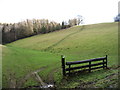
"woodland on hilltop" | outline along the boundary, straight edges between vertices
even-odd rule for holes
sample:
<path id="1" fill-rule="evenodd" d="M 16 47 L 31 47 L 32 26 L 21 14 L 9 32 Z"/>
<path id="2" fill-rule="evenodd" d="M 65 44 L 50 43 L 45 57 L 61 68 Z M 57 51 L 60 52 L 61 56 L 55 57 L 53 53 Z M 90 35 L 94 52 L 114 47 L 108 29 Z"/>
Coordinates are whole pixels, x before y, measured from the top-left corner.
<path id="1" fill-rule="evenodd" d="M 10 22 L 10 24 L 6 23 L 0 23 L 0 29 L 2 32 L 2 44 L 10 43 L 11 42 L 24 38 L 29 37 L 35 35 L 49 33 L 55 31 L 60 30 L 71 27 L 71 26 L 78 25 L 80 24 L 81 20 L 80 18 L 76 18 L 72 19 L 68 19 L 70 20 L 67 22 L 63 21 L 62 24 L 52 21 L 50 21 L 47 19 L 34 19 L 30 20 L 28 19 L 24 21 L 16 23 L 11 24 Z"/>

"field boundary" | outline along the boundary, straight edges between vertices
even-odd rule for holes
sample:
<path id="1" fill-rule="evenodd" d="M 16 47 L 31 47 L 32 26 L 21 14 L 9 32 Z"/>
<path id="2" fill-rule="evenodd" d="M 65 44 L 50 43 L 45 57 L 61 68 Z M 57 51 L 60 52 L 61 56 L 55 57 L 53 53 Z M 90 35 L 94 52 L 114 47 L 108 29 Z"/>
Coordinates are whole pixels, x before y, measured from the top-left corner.
<path id="1" fill-rule="evenodd" d="M 62 55 L 61 57 L 62 69 L 63 76 L 70 75 L 70 74 L 74 74 L 76 72 L 80 72 L 87 71 L 92 72 L 90 71 L 101 68 L 104 68 L 102 69 L 107 68 L 107 55 L 104 57 L 91 59 L 79 61 L 67 62 L 65 62 L 65 57 Z M 71 65 L 75 65 L 78 64 L 81 66 L 71 67 Z M 78 70 L 79 71 L 70 72 L 74 70 Z M 95 63 L 91 64 L 93 63 L 91 62 L 97 62 Z M 68 68 L 65 67 L 68 66 Z M 85 64 L 87 65 L 84 65 Z"/>

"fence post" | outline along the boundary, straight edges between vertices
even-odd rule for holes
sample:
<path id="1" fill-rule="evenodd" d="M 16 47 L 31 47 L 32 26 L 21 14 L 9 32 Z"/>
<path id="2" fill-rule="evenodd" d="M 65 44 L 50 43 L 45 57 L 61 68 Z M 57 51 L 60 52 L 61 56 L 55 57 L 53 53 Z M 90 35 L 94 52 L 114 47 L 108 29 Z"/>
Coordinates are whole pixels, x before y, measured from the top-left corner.
<path id="1" fill-rule="evenodd" d="M 61 56 L 62 68 L 63 76 L 67 75 L 66 74 L 65 67 L 65 58 L 62 54 Z"/>
<path id="2" fill-rule="evenodd" d="M 91 72 L 91 61 L 89 61 L 89 72 Z"/>
<path id="3" fill-rule="evenodd" d="M 72 65 L 69 65 L 69 76 L 70 74 L 70 66 Z"/>
<path id="4" fill-rule="evenodd" d="M 107 67 L 107 54 L 106 56 L 106 69 Z"/>
<path id="5" fill-rule="evenodd" d="M 103 70 L 105 68 L 104 63 L 104 58 L 103 61 Z"/>

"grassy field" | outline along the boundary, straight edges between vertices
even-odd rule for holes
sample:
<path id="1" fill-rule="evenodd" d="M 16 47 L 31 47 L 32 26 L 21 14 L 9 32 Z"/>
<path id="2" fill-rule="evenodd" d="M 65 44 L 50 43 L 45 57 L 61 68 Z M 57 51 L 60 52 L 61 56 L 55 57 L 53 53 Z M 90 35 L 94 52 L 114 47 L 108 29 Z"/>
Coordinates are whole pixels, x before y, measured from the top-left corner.
<path id="1" fill-rule="evenodd" d="M 118 59 L 118 26 L 117 28 L 118 23 L 100 23 L 102 24 L 98 24 L 79 26 L 71 27 L 71 28 L 54 32 L 46 34 L 40 35 L 35 36 L 19 40 L 9 44 L 5 45 L 7 47 L 3 47 L 3 58 L 2 62 L 3 70 L 3 87 L 19 87 L 20 83 L 20 81 L 22 81 L 26 75 L 33 71 L 43 68 L 45 69 L 38 73 L 45 83 L 55 83 L 57 87 L 73 88 L 82 86 L 83 87 L 107 87 L 111 86 L 112 87 L 116 87 L 117 85 Z M 66 79 L 62 79 L 61 66 L 61 55 L 65 55 L 67 61 L 75 61 L 88 59 L 100 57 L 105 57 L 103 56 L 108 55 L 108 64 L 109 70 L 101 70 L 86 74 L 77 75 L 74 77 L 67 77 Z M 39 85 L 39 83 L 35 81 L 34 77 L 30 77 L 26 82 L 22 83 L 22 87 L 25 87 L 35 85 Z"/>

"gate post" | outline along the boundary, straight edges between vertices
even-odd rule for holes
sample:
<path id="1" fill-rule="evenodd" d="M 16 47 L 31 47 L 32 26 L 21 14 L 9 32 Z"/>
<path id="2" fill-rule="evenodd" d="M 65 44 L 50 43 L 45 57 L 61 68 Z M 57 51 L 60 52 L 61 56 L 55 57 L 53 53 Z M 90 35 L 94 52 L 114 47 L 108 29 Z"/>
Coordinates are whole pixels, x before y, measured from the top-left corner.
<path id="1" fill-rule="evenodd" d="M 64 76 L 66 75 L 65 66 L 65 56 L 61 55 L 62 68 L 63 77 Z"/>

